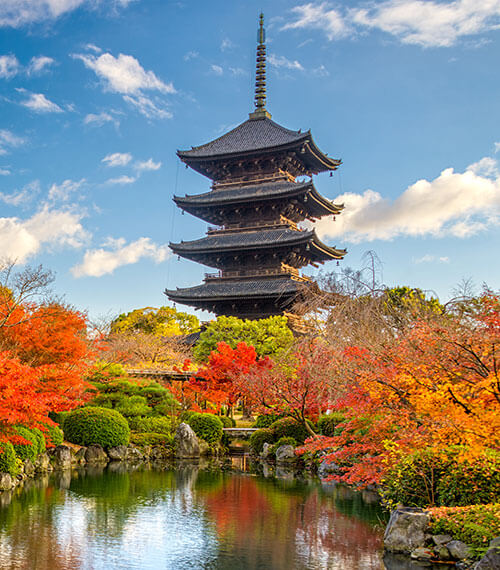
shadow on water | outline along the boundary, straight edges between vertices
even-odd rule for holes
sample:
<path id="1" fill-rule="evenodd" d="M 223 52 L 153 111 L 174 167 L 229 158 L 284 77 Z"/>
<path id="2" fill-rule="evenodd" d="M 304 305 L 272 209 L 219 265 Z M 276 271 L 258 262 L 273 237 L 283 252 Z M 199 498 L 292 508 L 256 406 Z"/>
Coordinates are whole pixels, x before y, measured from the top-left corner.
<path id="1" fill-rule="evenodd" d="M 418 569 L 405 560 L 381 559 L 381 537 L 386 516 L 372 497 L 340 486 L 323 486 L 317 482 L 287 478 L 264 478 L 248 472 L 233 472 L 214 467 L 203 468 L 195 464 L 179 464 L 171 469 L 155 469 L 143 465 L 134 467 L 118 463 L 103 467 L 84 468 L 27 481 L 22 489 L 0 494 L 0 565 L 2 569 L 50 570 L 159 569 L 267 569 L 410 570 Z"/>

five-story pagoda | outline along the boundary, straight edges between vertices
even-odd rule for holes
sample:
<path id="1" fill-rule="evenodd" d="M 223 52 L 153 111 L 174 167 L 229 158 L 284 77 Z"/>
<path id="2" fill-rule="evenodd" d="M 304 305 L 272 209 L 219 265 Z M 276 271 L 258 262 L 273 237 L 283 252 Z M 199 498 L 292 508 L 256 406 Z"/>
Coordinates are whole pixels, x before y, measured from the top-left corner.
<path id="1" fill-rule="evenodd" d="M 312 183 L 312 175 L 336 169 L 342 163 L 323 154 L 314 143 L 310 132 L 293 131 L 275 123 L 266 109 L 266 52 L 262 13 L 258 39 L 255 108 L 247 120 L 226 134 L 208 143 L 176 154 L 185 164 L 213 181 L 211 191 L 201 194 L 174 198 L 175 204 L 185 211 L 218 227 L 208 230 L 206 237 L 198 240 L 169 244 L 175 254 L 217 269 L 216 274 L 207 274 L 203 284 L 193 287 L 164 291 L 170 300 L 222 315 L 231 315 L 243 318 L 259 318 L 285 313 L 301 295 L 304 288 L 313 284 L 311 279 L 300 274 L 299 268 L 344 258 L 345 250 L 329 247 L 320 241 L 314 230 L 298 229 L 297 224 L 306 220 L 314 221 L 322 216 L 339 214 L 344 206 L 334 204 L 319 194 Z"/>

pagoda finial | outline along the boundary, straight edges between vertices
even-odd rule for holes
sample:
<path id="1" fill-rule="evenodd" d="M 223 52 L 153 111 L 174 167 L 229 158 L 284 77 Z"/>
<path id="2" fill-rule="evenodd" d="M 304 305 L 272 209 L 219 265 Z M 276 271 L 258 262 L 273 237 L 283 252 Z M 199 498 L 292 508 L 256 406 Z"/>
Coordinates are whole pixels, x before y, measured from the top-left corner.
<path id="1" fill-rule="evenodd" d="M 266 109 L 266 49 L 265 40 L 264 17 L 263 13 L 261 13 L 259 19 L 259 26 L 257 38 L 256 74 L 255 91 L 255 95 L 254 99 L 255 105 L 255 111 L 249 115 L 251 119 L 270 118 L 271 116 Z"/>

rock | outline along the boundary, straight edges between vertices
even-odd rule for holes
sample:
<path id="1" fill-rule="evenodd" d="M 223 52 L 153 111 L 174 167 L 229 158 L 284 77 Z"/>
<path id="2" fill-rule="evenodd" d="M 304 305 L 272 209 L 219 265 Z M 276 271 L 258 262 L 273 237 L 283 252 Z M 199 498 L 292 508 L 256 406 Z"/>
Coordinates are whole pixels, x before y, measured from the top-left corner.
<path id="1" fill-rule="evenodd" d="M 104 463 L 108 462 L 109 458 L 104 450 L 101 445 L 93 444 L 86 448 L 84 456 L 87 463 Z"/>
<path id="2" fill-rule="evenodd" d="M 78 465 L 81 465 L 86 463 L 85 454 L 87 449 L 86 447 L 82 447 L 73 455 L 72 460 L 72 462 Z"/>
<path id="3" fill-rule="evenodd" d="M 475 567 L 475 570 L 500 570 L 500 537 L 494 539 L 490 541 L 490 547 L 488 550 Z"/>
<path id="4" fill-rule="evenodd" d="M 196 458 L 200 457 L 200 448 L 197 436 L 189 425 L 185 423 L 181 423 L 178 427 L 174 439 L 176 450 L 176 457 L 181 458 Z"/>
<path id="5" fill-rule="evenodd" d="M 38 456 L 35 461 L 34 468 L 37 473 L 50 471 L 52 468 L 49 455 L 47 453 L 43 453 Z"/>
<path id="6" fill-rule="evenodd" d="M 127 448 L 126 460 L 132 462 L 137 462 L 143 460 L 144 456 L 140 449 L 134 446 L 130 445 Z"/>
<path id="7" fill-rule="evenodd" d="M 276 451 L 276 464 L 289 463 L 293 463 L 297 461 L 297 458 L 295 454 L 295 447 L 291 445 L 281 445 Z"/>
<path id="8" fill-rule="evenodd" d="M 127 446 L 123 445 L 118 445 L 120 446 L 113 447 L 109 449 L 108 450 L 108 455 L 111 460 L 118 461 L 123 461 L 126 459 L 127 455 Z"/>
<path id="9" fill-rule="evenodd" d="M 205 456 L 210 455 L 211 451 L 209 444 L 204 440 L 199 438 L 198 439 L 199 448 L 200 452 L 200 455 Z"/>
<path id="10" fill-rule="evenodd" d="M 449 560 L 451 557 L 450 553 L 448 549 L 445 545 L 441 545 L 443 546 L 436 547 L 435 550 L 437 557 L 441 560 Z"/>
<path id="11" fill-rule="evenodd" d="M 425 544 L 425 536 L 430 520 L 430 516 L 419 508 L 399 508 L 392 512 L 384 536 L 384 546 L 386 550 L 392 552 L 409 553 Z"/>
<path id="12" fill-rule="evenodd" d="M 430 560 L 434 555 L 433 551 L 427 548 L 423 547 L 419 547 L 417 548 L 411 552 L 411 558 L 415 560 Z"/>
<path id="13" fill-rule="evenodd" d="M 0 491 L 7 491 L 13 488 L 15 484 L 14 480 L 9 473 L 0 473 Z"/>
<path id="14" fill-rule="evenodd" d="M 31 460 L 30 459 L 26 459 L 24 463 L 24 474 L 29 477 L 31 477 L 35 472 L 35 467 Z"/>
<path id="15" fill-rule="evenodd" d="M 51 450 L 52 464 L 53 462 L 54 469 L 67 469 L 71 468 L 71 452 L 70 448 L 64 445 L 60 445 L 55 448 Z"/>
<path id="16" fill-rule="evenodd" d="M 448 535 L 434 535 L 433 534 L 432 539 L 434 543 L 437 547 L 440 547 L 453 540 L 452 536 Z"/>
<path id="17" fill-rule="evenodd" d="M 469 558 L 471 554 L 470 548 L 464 542 L 457 540 L 453 540 L 446 544 L 446 546 L 450 553 L 451 557 L 457 560 L 463 560 Z"/>
<path id="18" fill-rule="evenodd" d="M 339 473 L 341 470 L 340 466 L 333 462 L 331 462 L 326 459 L 324 459 L 321 463 L 318 468 L 318 474 L 321 479 L 323 479 L 332 474 Z"/>
<path id="19" fill-rule="evenodd" d="M 262 452 L 261 452 L 259 457 L 264 460 L 268 459 L 270 457 L 272 445 L 268 443 L 264 443 L 263 446 Z"/>

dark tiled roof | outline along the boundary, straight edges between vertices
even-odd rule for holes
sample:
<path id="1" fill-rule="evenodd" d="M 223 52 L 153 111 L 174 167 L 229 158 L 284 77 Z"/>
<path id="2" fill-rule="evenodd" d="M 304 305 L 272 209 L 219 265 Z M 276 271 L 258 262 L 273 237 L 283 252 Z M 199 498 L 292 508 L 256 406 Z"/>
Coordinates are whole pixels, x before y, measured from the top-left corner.
<path id="1" fill-rule="evenodd" d="M 165 294 L 173 300 L 214 300 L 223 298 L 228 299 L 240 299 L 243 297 L 275 297 L 295 295 L 304 287 L 304 282 L 295 281 L 290 278 L 265 278 L 267 279 L 233 281 L 213 280 L 198 286 L 173 290 L 165 290 Z"/>
<path id="2" fill-rule="evenodd" d="M 194 147 L 190 150 L 178 151 L 178 155 L 182 158 L 203 158 L 235 153 L 248 152 L 256 150 L 282 146 L 296 142 L 309 137 L 311 133 L 290 130 L 283 127 L 268 118 L 261 119 L 249 119 L 232 130 L 218 138 L 210 142 L 200 146 Z"/>

